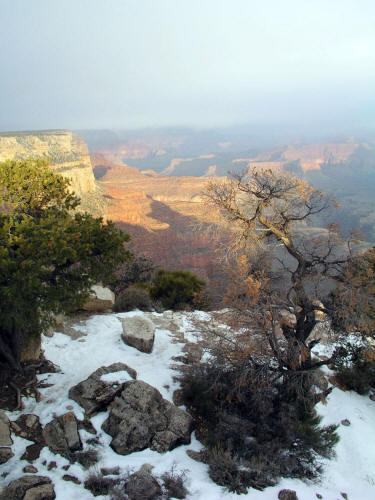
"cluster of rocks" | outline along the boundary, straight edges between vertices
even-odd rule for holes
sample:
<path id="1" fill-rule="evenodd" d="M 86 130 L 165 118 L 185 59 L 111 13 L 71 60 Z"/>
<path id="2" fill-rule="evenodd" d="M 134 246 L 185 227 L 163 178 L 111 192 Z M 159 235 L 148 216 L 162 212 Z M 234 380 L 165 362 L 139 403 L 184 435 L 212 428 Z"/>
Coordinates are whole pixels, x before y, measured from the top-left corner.
<path id="1" fill-rule="evenodd" d="M 97 433 L 90 423 L 89 418 L 99 412 L 109 410 L 109 415 L 102 426 L 103 430 L 112 436 L 111 446 L 117 453 L 125 455 L 148 447 L 159 452 L 166 452 L 181 444 L 189 444 L 192 427 L 192 418 L 184 411 L 163 398 L 159 391 L 145 382 L 136 380 L 137 374 L 135 370 L 123 363 L 115 363 L 109 366 L 103 366 L 69 390 L 69 396 L 84 408 L 86 418 L 82 421 L 78 420 L 72 411 L 55 417 L 42 428 L 38 415 L 24 414 L 11 423 L 6 415 L 0 411 L 0 463 L 5 463 L 13 456 L 11 432 L 34 443 L 26 447 L 21 459 L 32 462 L 39 457 L 41 449 L 46 446 L 55 454 L 59 454 L 71 461 L 75 461 L 75 454 L 84 448 L 78 431 L 83 428 L 90 432 Z M 55 498 L 52 482 L 48 477 L 34 475 L 39 471 L 31 465 L 24 468 L 24 472 L 31 474 L 11 482 L 0 491 L 0 500 L 47 500 Z M 144 481 L 145 471 L 140 470 L 128 479 L 128 488 L 138 489 L 138 483 Z M 126 373 L 129 380 L 122 382 L 116 380 L 117 375 Z M 64 480 L 78 480 L 70 477 Z M 153 487 L 159 486 L 156 481 Z"/>

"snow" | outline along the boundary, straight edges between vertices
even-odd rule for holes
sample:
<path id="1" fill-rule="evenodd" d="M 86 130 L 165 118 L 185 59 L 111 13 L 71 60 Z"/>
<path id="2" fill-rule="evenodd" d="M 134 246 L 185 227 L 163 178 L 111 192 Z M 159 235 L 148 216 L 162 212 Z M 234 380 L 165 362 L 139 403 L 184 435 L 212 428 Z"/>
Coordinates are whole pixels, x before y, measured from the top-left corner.
<path id="1" fill-rule="evenodd" d="M 114 382 L 118 382 L 119 384 L 123 383 L 127 381 L 133 380 L 129 373 L 123 370 L 122 371 L 112 372 L 101 376 L 100 379 L 101 380 L 108 383 Z"/>
<path id="2" fill-rule="evenodd" d="M 178 363 L 171 358 L 180 355 L 183 344 L 175 334 L 180 333 L 190 342 L 196 342 L 198 325 L 212 322 L 210 314 L 202 312 L 180 313 L 167 312 L 162 314 L 134 312 L 128 313 L 94 315 L 83 324 L 75 327 L 84 335 L 76 340 L 62 333 L 55 332 L 52 337 L 44 337 L 43 344 L 46 357 L 61 368 L 61 373 L 39 375 L 39 379 L 54 385 L 40 390 L 44 398 L 37 404 L 33 398 L 23 398 L 24 412 L 37 414 L 44 425 L 55 416 L 73 410 L 80 420 L 84 416 L 82 408 L 68 397 L 69 388 L 86 378 L 100 366 L 107 366 L 116 362 L 124 362 L 137 371 L 137 378 L 155 386 L 167 400 L 172 401 L 172 395 L 178 384 L 174 379 L 176 372 L 170 365 Z M 192 434 L 191 445 L 181 446 L 163 455 L 149 449 L 126 456 L 117 455 L 109 446 L 111 438 L 100 428 L 108 413 L 103 412 L 90 419 L 98 432 L 100 460 L 94 469 L 119 466 L 123 472 L 138 470 L 145 462 L 153 465 L 155 474 L 160 475 L 174 467 L 178 471 L 186 471 L 189 500 L 213 500 L 243 498 L 266 500 L 276 500 L 279 491 L 284 488 L 295 490 L 299 500 L 315 500 L 318 492 L 324 499 L 333 500 L 342 498 L 341 492 L 345 492 L 350 500 L 375 500 L 375 403 L 367 397 L 334 388 L 326 405 L 320 404 L 316 407 L 323 418 L 322 424 L 339 424 L 342 419 L 349 419 L 350 427 L 339 426 L 340 441 L 336 447 L 337 457 L 331 461 L 323 460 L 324 472 L 319 482 L 305 482 L 298 480 L 282 479 L 277 486 L 260 491 L 252 490 L 240 497 L 214 484 L 208 476 L 208 467 L 189 458 L 186 449 L 200 450 L 202 446 Z M 68 461 L 44 448 L 39 459 L 34 462 L 39 474 L 49 476 L 54 483 L 57 500 L 88 500 L 94 498 L 89 491 L 78 485 L 61 480 L 64 473 L 76 476 L 83 482 L 90 472 L 78 464 L 73 464 L 66 473 L 62 468 Z M 119 319 L 134 315 L 144 314 L 156 324 L 154 349 L 151 354 L 142 353 L 127 345 L 121 340 L 122 326 Z M 1 472 L 8 472 L 4 484 L 21 476 L 23 467 L 29 463 L 19 460 L 29 442 L 13 435 L 13 449 L 15 456 L 0 468 Z M 121 371 L 101 376 L 103 380 L 120 383 L 130 379 L 127 372 Z M 82 430 L 80 434 L 83 443 L 94 436 Z M 16 420 L 22 412 L 6 412 L 11 420 Z M 57 468 L 47 471 L 47 464 L 52 461 L 57 462 Z M 98 500 L 105 499 L 102 495 Z"/>

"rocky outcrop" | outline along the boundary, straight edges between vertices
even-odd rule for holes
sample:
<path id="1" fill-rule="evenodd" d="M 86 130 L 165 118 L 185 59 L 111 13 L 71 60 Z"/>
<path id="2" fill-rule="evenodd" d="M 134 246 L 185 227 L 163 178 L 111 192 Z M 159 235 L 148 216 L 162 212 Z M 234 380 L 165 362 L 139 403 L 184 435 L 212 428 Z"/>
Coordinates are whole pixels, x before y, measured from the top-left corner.
<path id="1" fill-rule="evenodd" d="M 95 214 L 104 215 L 104 202 L 102 198 L 100 189 L 96 183 L 86 143 L 80 136 L 67 130 L 51 131 L 20 132 L 10 133 L 0 133 L 0 162 L 6 160 L 21 160 L 29 157 L 38 158 L 49 158 L 53 171 L 71 179 L 71 188 L 81 199 L 81 208 Z"/>
<path id="2" fill-rule="evenodd" d="M 143 316 L 131 316 L 133 317 L 121 318 L 123 331 L 122 338 L 126 344 L 135 348 L 142 352 L 151 353 L 153 348 L 155 332 L 155 327 L 151 320 Z"/>
<path id="3" fill-rule="evenodd" d="M 84 408 L 86 416 L 89 417 L 100 411 L 105 410 L 115 397 L 122 392 L 123 384 L 116 381 L 116 372 L 127 372 L 131 378 L 135 379 L 137 375 L 136 371 L 127 365 L 119 362 L 106 367 L 101 367 L 91 374 L 87 379 L 72 387 L 69 391 L 69 397 L 75 401 Z M 113 381 L 107 382 L 100 377 L 109 374 L 114 374 Z"/>
<path id="4" fill-rule="evenodd" d="M 0 465 L 8 461 L 14 455 L 10 447 L 13 443 L 11 438 L 10 425 L 10 421 L 4 413 L 0 411 Z"/>
<path id="5" fill-rule="evenodd" d="M 90 295 L 84 304 L 82 308 L 83 310 L 90 311 L 103 312 L 112 309 L 115 302 L 115 295 L 109 288 L 103 287 L 99 285 L 94 285 L 91 289 Z"/>
<path id="6" fill-rule="evenodd" d="M 63 456 L 69 458 L 71 453 L 82 449 L 82 445 L 78 431 L 78 422 L 73 412 L 70 412 L 55 418 L 44 427 L 43 432 L 43 437 L 46 444 L 52 452 Z"/>
<path id="7" fill-rule="evenodd" d="M 44 476 L 24 476 L 9 483 L 0 493 L 0 500 L 54 500 L 56 497 L 51 479 Z"/>
<path id="8" fill-rule="evenodd" d="M 125 382 L 121 396 L 114 400 L 109 416 L 102 426 L 103 430 L 113 437 L 111 447 L 119 454 L 126 455 L 136 451 L 140 451 L 148 447 L 159 452 L 164 452 L 174 449 L 177 445 L 190 443 L 190 436 L 192 424 L 192 418 L 186 412 L 164 399 L 158 390 L 142 381 Z"/>

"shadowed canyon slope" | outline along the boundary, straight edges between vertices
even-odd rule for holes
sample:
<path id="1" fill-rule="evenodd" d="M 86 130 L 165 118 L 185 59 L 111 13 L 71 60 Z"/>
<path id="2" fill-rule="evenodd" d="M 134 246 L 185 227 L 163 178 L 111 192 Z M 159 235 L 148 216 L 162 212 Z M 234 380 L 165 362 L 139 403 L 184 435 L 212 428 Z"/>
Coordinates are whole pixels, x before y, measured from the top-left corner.
<path id="1" fill-rule="evenodd" d="M 95 214 L 104 215 L 104 204 L 100 188 L 96 182 L 93 173 L 87 146 L 84 140 L 78 135 L 66 130 L 19 132 L 0 133 L 0 161 L 11 160 L 20 160 L 31 157 L 36 158 L 49 158 L 53 171 L 71 179 L 71 188 L 81 199 L 81 206 L 83 210 L 87 210 Z"/>
<path id="2" fill-rule="evenodd" d="M 180 268 L 192 270 L 205 279 L 211 279 L 217 274 L 218 260 L 217 249 L 225 238 L 224 234 L 219 235 L 210 230 L 212 216 L 202 202 L 201 193 L 207 179 L 196 177 L 167 177 L 148 172 L 139 172 L 136 168 L 115 165 L 97 154 L 91 156 L 95 174 L 103 189 L 107 205 L 107 216 L 132 236 L 131 246 L 137 251 L 150 256 L 157 265 L 172 269 Z"/>

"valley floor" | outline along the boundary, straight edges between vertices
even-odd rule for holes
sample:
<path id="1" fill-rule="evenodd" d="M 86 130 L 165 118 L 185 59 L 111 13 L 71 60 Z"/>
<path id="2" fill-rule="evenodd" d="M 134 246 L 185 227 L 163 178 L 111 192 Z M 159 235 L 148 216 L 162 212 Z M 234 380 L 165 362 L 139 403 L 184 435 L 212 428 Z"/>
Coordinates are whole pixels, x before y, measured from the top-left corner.
<path id="1" fill-rule="evenodd" d="M 39 416 L 43 426 L 55 416 L 72 410 L 80 420 L 84 417 L 83 409 L 68 397 L 69 388 L 88 377 L 98 367 L 120 361 L 126 363 L 138 372 L 137 378 L 157 388 L 165 399 L 172 401 L 172 395 L 178 384 L 173 379 L 177 372 L 170 367 L 178 363 L 171 358 L 179 355 L 184 344 L 183 339 L 193 342 L 197 323 L 210 321 L 210 315 L 202 312 L 184 313 L 143 313 L 137 312 L 97 315 L 74 327 L 78 335 L 70 336 L 55 331 L 52 337 L 44 337 L 43 346 L 46 357 L 61 368 L 61 373 L 39 375 L 39 379 L 54 385 L 40 390 L 44 398 L 37 404 L 34 399 L 23 399 L 25 409 L 21 412 L 6 412 L 10 420 L 15 420 L 22 413 L 33 413 Z M 319 404 L 318 411 L 323 417 L 323 424 L 339 423 L 344 419 L 350 420 L 350 426 L 339 425 L 340 441 L 337 446 L 337 459 L 324 462 L 324 472 L 319 483 L 284 479 L 275 487 L 268 488 L 263 491 L 250 490 L 240 498 L 267 500 L 276 499 L 280 490 L 284 488 L 295 490 L 299 500 L 314 500 L 319 493 L 324 500 L 335 500 L 343 498 L 342 493 L 346 493 L 349 500 L 371 500 L 375 498 L 375 403 L 366 396 L 360 396 L 352 392 L 343 392 L 335 387 L 326 406 Z M 120 466 L 122 471 L 136 471 L 145 463 L 154 465 L 153 473 L 158 476 L 174 467 L 178 471 L 186 471 L 186 485 L 189 491 L 188 499 L 218 500 L 239 498 L 236 494 L 229 493 L 212 482 L 208 475 L 207 466 L 191 459 L 186 453 L 187 449 L 199 450 L 202 446 L 192 434 L 192 444 L 179 447 L 163 455 L 149 449 L 124 456 L 118 455 L 109 446 L 111 438 L 100 428 L 109 412 L 101 412 L 91 420 L 98 433 L 100 460 L 95 468 Z M 57 500 L 88 500 L 94 498 L 83 486 L 62 480 L 63 466 L 69 463 L 64 457 L 52 454 L 46 446 L 34 464 L 38 470 L 38 474 L 50 477 L 54 483 Z M 124 344 L 121 338 L 122 328 L 119 318 L 135 314 L 146 314 L 156 325 L 155 343 L 152 354 L 143 353 Z M 30 442 L 13 435 L 15 456 L 0 468 L 1 473 L 8 472 L 6 479 L 2 479 L 4 484 L 21 476 L 23 467 L 29 463 L 19 459 Z M 69 467 L 69 473 L 83 482 L 90 473 L 77 463 Z M 43 463 L 53 461 L 57 462 L 57 468 L 49 471 Z M 80 432 L 83 443 L 93 436 L 82 430 Z M 107 498 L 101 495 L 98 500 Z"/>

